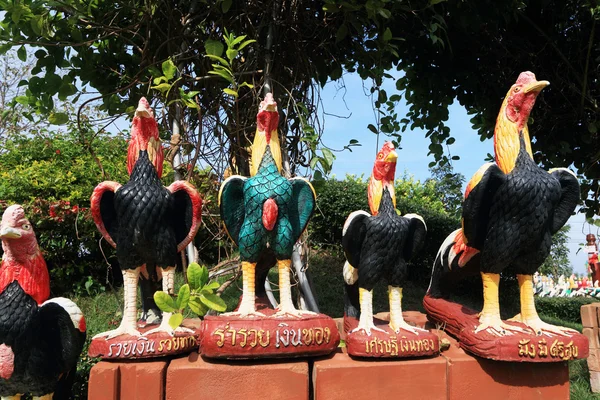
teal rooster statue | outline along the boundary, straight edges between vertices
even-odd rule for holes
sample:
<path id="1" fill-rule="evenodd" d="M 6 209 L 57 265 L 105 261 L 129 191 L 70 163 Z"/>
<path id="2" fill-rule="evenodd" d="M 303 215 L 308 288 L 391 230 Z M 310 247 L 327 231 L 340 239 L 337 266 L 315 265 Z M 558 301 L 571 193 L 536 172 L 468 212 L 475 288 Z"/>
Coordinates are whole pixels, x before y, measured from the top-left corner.
<path id="1" fill-rule="evenodd" d="M 280 304 L 276 316 L 291 316 L 300 317 L 304 314 L 315 314 L 309 311 L 296 310 L 292 301 L 290 278 L 291 257 L 294 245 L 305 229 L 314 209 L 316 197 L 312 185 L 303 178 L 286 179 L 281 173 L 282 166 L 280 145 L 277 130 L 279 118 L 277 104 L 269 92 L 260 104 L 257 116 L 257 130 L 251 149 L 250 178 L 234 175 L 224 181 L 219 192 L 220 213 L 228 233 L 239 248 L 242 265 L 243 289 L 243 296 L 238 310 L 230 315 L 262 317 L 266 315 L 256 311 L 255 298 L 255 279 L 257 262 L 263 252 L 272 251 L 277 261 L 279 276 Z"/>

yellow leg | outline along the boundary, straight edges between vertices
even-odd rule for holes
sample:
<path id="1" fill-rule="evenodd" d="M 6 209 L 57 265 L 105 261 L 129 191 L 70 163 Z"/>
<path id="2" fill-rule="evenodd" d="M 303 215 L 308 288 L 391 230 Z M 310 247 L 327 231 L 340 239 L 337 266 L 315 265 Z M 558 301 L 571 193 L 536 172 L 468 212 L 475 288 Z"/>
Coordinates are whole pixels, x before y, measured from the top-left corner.
<path id="1" fill-rule="evenodd" d="M 356 332 L 362 330 L 369 336 L 371 335 L 371 331 L 374 330 L 383 332 L 387 332 L 384 330 L 376 327 L 373 321 L 372 300 L 372 291 L 367 290 L 363 288 L 359 288 L 359 294 L 360 310 L 361 312 L 358 326 L 352 332 Z"/>
<path id="2" fill-rule="evenodd" d="M 280 301 L 279 310 L 274 316 L 291 316 L 300 317 L 305 314 L 315 314 L 314 312 L 302 310 L 298 310 L 294 307 L 292 299 L 290 277 L 290 272 L 291 260 L 277 260 L 278 267 L 279 279 L 279 289 Z"/>
<path id="3" fill-rule="evenodd" d="M 508 321 L 520 322 L 526 325 L 535 332 L 537 336 L 545 335 L 549 336 L 556 335 L 570 336 L 570 334 L 578 332 L 575 330 L 563 327 L 556 326 L 543 322 L 539 317 L 535 307 L 533 276 L 531 275 L 519 275 L 517 277 L 520 291 L 521 313 Z"/>
<path id="4" fill-rule="evenodd" d="M 390 310 L 390 320 L 389 325 L 391 329 L 398 333 L 403 329 L 409 331 L 418 335 L 418 331 L 423 331 L 425 330 L 412 326 L 405 322 L 403 318 L 401 305 L 402 297 L 402 288 L 392 286 L 388 286 L 388 291 Z"/>
<path id="5" fill-rule="evenodd" d="M 235 312 L 226 313 L 223 315 L 238 315 L 243 317 L 250 316 L 264 317 L 264 314 L 256 311 L 255 302 L 255 271 L 256 263 L 253 263 L 242 261 L 242 279 L 243 295 L 241 303 L 237 311 Z"/>
<path id="6" fill-rule="evenodd" d="M 501 336 L 512 333 L 507 331 L 524 331 L 520 328 L 509 325 L 503 322 L 500 317 L 499 300 L 499 289 L 500 275 L 493 273 L 481 273 L 483 285 L 484 306 L 479 319 L 480 325 L 475 329 L 475 333 L 486 331 L 497 336 Z"/>

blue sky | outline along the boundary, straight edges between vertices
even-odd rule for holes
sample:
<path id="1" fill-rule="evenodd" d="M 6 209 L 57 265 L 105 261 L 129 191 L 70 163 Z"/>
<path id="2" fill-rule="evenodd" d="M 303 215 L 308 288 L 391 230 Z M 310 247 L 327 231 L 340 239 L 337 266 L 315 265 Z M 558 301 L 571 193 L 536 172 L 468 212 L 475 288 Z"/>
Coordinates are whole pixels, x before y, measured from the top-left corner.
<path id="1" fill-rule="evenodd" d="M 364 81 L 365 89 L 363 89 L 363 82 L 357 74 L 345 74 L 345 89 L 339 89 L 339 85 L 334 83 L 328 84 L 321 93 L 324 111 L 328 114 L 321 116 L 324 126 L 323 142 L 332 149 L 340 149 L 352 139 L 358 140 L 362 146 L 353 147 L 353 151 L 336 152 L 336 158 L 332 171 L 338 178 L 342 178 L 347 174 L 364 175 L 365 179 L 370 175 L 373 161 L 377 151 L 377 136 L 367 129 L 369 123 L 376 125 L 371 98 L 367 96 L 371 81 Z M 493 154 L 493 140 L 481 142 L 475 130 L 471 128 L 470 119 L 464 108 L 456 102 L 450 108 L 450 117 L 447 123 L 456 142 L 451 146 L 452 155 L 459 155 L 461 159 L 453 162 L 454 170 L 463 174 L 468 180 L 484 162 L 487 153 Z M 427 156 L 429 141 L 421 130 L 407 131 L 403 135 L 398 159 L 396 176 L 402 176 L 403 171 L 422 181 L 429 177 L 428 164 L 433 160 L 433 156 Z M 576 253 L 589 227 L 585 222 L 583 215 L 578 214 L 570 219 L 571 230 L 569 242 L 570 260 L 575 272 L 584 273 L 587 255 L 582 252 Z M 390 79 L 383 85 L 389 96 L 395 92 L 395 82 Z M 402 106 L 398 111 L 401 116 L 407 113 L 407 106 Z M 379 147 L 385 140 L 385 135 L 380 136 Z M 330 114 L 347 117 L 339 118 Z M 584 226 L 585 233 L 581 233 Z"/>

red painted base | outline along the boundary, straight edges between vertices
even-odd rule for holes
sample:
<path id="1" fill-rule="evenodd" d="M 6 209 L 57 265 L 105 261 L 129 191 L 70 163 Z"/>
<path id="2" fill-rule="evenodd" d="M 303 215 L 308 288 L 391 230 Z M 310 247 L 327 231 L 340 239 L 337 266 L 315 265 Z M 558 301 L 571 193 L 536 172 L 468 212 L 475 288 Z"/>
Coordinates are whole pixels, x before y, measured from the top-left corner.
<path id="1" fill-rule="evenodd" d="M 340 336 L 334 320 L 324 314 L 306 315 L 301 318 L 291 317 L 272 317 L 276 311 L 270 309 L 261 309 L 260 312 L 267 314 L 265 318 L 226 316 L 205 316 L 200 343 L 200 352 L 204 357 L 231 359 L 283 358 L 326 355 L 335 350 L 339 344 Z"/>
<path id="2" fill-rule="evenodd" d="M 537 336 L 533 333 L 525 333 L 511 332 L 512 334 L 499 337 L 487 332 L 480 332 L 475 335 L 475 328 L 479 325 L 478 312 L 456 303 L 443 299 L 436 299 L 426 296 L 423 303 L 429 318 L 445 325 L 445 330 L 458 339 L 461 348 L 475 355 L 489 359 L 503 361 L 538 362 L 562 362 L 568 360 L 588 358 L 589 346 L 588 340 L 584 335 L 577 333 L 570 336 Z M 529 329 L 523 324 L 516 322 L 506 322 L 507 324 L 518 326 L 524 329 Z"/>
<path id="3" fill-rule="evenodd" d="M 348 333 L 358 326 L 358 319 L 350 317 L 344 317 L 344 328 L 346 332 L 346 348 L 349 355 L 356 357 L 383 358 L 400 358 L 430 356 L 439 354 L 439 339 L 437 335 L 428 331 L 424 332 L 420 331 L 416 334 L 406 330 L 401 330 L 398 334 L 389 327 L 389 313 L 386 318 L 374 318 L 374 322 L 377 328 L 383 329 L 386 332 L 382 332 L 373 330 L 369 336 L 363 331 Z"/>
<path id="4" fill-rule="evenodd" d="M 174 337 L 166 333 L 155 333 L 146 337 L 138 338 L 128 335 L 124 335 L 107 340 L 104 338 L 93 339 L 88 350 L 89 357 L 98 357 L 108 360 L 119 360 L 153 358 L 188 353 L 198 348 L 198 342 L 201 329 L 201 321 L 197 319 L 185 319 L 182 326 L 194 330 L 194 333 L 176 333 Z M 139 329 L 143 333 L 158 326 L 156 325 L 149 325 Z"/>

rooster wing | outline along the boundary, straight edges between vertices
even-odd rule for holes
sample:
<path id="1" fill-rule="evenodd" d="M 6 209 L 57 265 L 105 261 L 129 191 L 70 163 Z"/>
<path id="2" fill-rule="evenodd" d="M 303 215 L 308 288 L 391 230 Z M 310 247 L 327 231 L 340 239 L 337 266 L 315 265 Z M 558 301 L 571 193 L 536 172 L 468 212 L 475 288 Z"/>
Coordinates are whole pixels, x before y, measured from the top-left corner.
<path id="1" fill-rule="evenodd" d="M 193 239 L 199 229 L 201 221 L 201 217 L 202 199 L 193 185 L 186 181 L 181 180 L 173 183 L 166 189 L 172 193 L 174 201 L 174 217 L 172 222 L 175 232 L 176 239 L 178 243 L 177 248 L 178 252 L 182 251 Z"/>
<path id="2" fill-rule="evenodd" d="M 105 181 L 96 186 L 93 192 L 90 200 L 92 216 L 95 223 L 98 229 L 106 241 L 112 246 L 116 248 L 116 244 L 113 238 L 118 229 L 118 224 L 117 213 L 115 209 L 114 200 L 116 191 L 121 187 L 121 184 L 111 181 Z"/>

